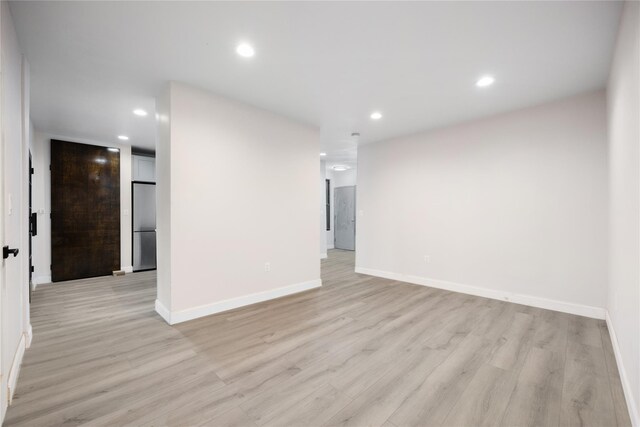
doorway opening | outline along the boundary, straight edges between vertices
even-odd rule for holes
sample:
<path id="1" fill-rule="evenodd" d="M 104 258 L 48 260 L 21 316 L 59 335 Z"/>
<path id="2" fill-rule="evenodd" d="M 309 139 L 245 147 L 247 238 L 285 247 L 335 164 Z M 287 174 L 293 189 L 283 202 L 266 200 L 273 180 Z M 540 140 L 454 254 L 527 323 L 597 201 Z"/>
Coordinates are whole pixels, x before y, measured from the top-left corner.
<path id="1" fill-rule="evenodd" d="M 332 256 L 332 250 L 356 251 L 357 243 L 357 177 L 356 152 L 354 148 L 347 154 L 343 153 L 334 157 L 328 153 L 321 162 L 321 170 L 323 189 L 323 201 L 324 207 L 322 221 L 322 228 L 325 239 L 321 243 L 321 255 L 324 251 L 327 254 L 323 258 Z"/>
<path id="2" fill-rule="evenodd" d="M 337 249 L 355 251 L 356 223 L 356 185 L 341 186 L 334 189 L 334 209 L 335 215 L 334 222 L 335 226 L 334 235 L 334 248 Z"/>

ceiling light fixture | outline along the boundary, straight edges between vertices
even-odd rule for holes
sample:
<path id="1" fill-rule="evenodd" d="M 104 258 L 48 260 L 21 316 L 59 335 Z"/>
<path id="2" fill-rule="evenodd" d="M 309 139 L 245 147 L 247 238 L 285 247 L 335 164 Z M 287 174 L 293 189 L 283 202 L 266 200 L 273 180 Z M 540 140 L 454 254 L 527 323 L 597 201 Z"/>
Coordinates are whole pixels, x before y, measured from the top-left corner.
<path id="1" fill-rule="evenodd" d="M 327 155 L 327 153 L 323 152 L 321 152 L 320 155 L 321 156 L 323 157 Z"/>
<path id="2" fill-rule="evenodd" d="M 108 151 L 113 152 L 119 152 L 119 149 L 117 148 L 110 147 L 106 149 L 108 149 Z"/>
<path id="3" fill-rule="evenodd" d="M 490 86 L 495 82 L 495 78 L 494 77 L 489 75 L 486 75 L 479 78 L 476 83 L 476 86 L 481 88 Z"/>
<path id="4" fill-rule="evenodd" d="M 145 110 L 141 109 L 136 109 L 132 111 L 135 115 L 143 117 L 148 115 L 148 114 Z"/>
<path id="5" fill-rule="evenodd" d="M 255 51 L 253 47 L 250 44 L 246 43 L 240 43 L 236 48 L 236 50 L 237 54 L 245 58 L 249 58 L 254 56 L 255 55 Z"/>
<path id="6" fill-rule="evenodd" d="M 370 118 L 374 120 L 378 120 L 382 118 L 382 114 L 380 112 L 376 111 L 377 112 L 373 112 L 370 116 Z"/>
<path id="7" fill-rule="evenodd" d="M 331 168 L 335 171 L 345 171 L 349 169 L 350 169 L 350 167 L 346 165 L 335 165 Z"/>
<path id="8" fill-rule="evenodd" d="M 129 137 L 124 135 L 119 135 L 117 138 L 120 140 L 126 141 L 129 140 Z"/>

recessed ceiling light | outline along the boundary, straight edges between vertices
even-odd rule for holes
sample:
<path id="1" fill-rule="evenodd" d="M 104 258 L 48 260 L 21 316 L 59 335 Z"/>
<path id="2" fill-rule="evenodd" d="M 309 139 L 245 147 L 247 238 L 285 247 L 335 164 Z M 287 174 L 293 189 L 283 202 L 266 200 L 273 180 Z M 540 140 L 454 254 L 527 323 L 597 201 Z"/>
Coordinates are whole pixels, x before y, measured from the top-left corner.
<path id="1" fill-rule="evenodd" d="M 106 149 L 108 149 L 108 151 L 115 152 L 119 152 L 119 149 L 117 148 L 110 147 Z"/>
<path id="2" fill-rule="evenodd" d="M 118 138 L 119 140 L 123 140 L 124 141 L 129 140 L 129 137 L 124 135 L 119 135 Z"/>
<path id="3" fill-rule="evenodd" d="M 374 120 L 378 120 L 382 118 L 382 114 L 381 113 L 376 111 L 377 112 L 373 112 L 370 116 L 370 118 Z"/>
<path id="4" fill-rule="evenodd" d="M 477 80 L 476 85 L 478 87 L 487 87 L 491 85 L 495 82 L 495 78 L 494 77 L 489 75 L 486 75 L 481 77 Z"/>
<path id="5" fill-rule="evenodd" d="M 321 152 L 320 155 L 321 156 L 323 157 L 327 155 L 327 153 L 323 152 Z"/>
<path id="6" fill-rule="evenodd" d="M 335 171 L 345 171 L 349 169 L 350 169 L 350 167 L 346 165 L 335 165 L 331 168 Z"/>
<path id="7" fill-rule="evenodd" d="M 243 57 L 248 58 L 252 57 L 255 55 L 255 51 L 253 47 L 250 44 L 246 43 L 240 43 L 236 48 L 236 50 L 237 54 Z"/>
<path id="8" fill-rule="evenodd" d="M 147 116 L 148 113 L 145 110 L 141 109 L 137 109 L 133 110 L 133 112 L 135 115 L 142 116 L 142 117 Z"/>

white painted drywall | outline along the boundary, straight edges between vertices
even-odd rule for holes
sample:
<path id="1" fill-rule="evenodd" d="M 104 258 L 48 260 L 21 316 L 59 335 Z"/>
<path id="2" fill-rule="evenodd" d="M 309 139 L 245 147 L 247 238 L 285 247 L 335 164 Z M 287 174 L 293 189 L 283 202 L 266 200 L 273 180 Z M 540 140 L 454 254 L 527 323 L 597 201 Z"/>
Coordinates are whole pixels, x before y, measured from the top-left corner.
<path id="1" fill-rule="evenodd" d="M 640 325 L 640 100 L 640 4 L 636 2 L 626 2 L 608 86 L 609 152 L 610 234 L 609 286 L 607 307 L 619 350 L 622 382 L 627 382 L 625 390 L 635 425 L 640 425 Z"/>
<path id="2" fill-rule="evenodd" d="M 172 189 L 171 174 L 171 124 L 170 119 L 171 99 L 170 86 L 156 98 L 157 117 L 157 132 L 158 138 L 156 148 L 156 199 L 157 279 L 157 301 L 156 306 L 158 311 L 158 304 L 170 314 L 172 308 L 171 291 L 171 253 L 172 248 L 171 235 L 171 216 L 172 206 L 171 193 Z"/>
<path id="3" fill-rule="evenodd" d="M 28 296 L 28 186 L 25 182 L 28 178 L 28 149 L 30 136 L 29 103 L 29 67 L 23 56 L 18 41 L 7 1 L 0 4 L 1 74 L 2 99 L 0 116 L 2 125 L 2 144 L 0 158 L 2 173 L 0 193 L 3 198 L 0 223 L 2 239 L 2 244 L 19 249 L 18 255 L 2 261 L 0 299 L 2 316 L 0 320 L 2 342 L 0 356 L 0 402 L 1 407 L 0 414 L 4 416 L 8 401 L 15 388 L 25 348 L 30 340 L 30 322 Z"/>
<path id="4" fill-rule="evenodd" d="M 335 220 L 334 213 L 335 215 L 334 206 L 335 202 L 334 195 L 334 189 L 338 187 L 349 186 L 356 186 L 357 170 L 354 164 L 351 168 L 345 171 L 335 171 L 328 165 L 326 169 L 326 175 L 327 179 L 330 179 L 330 198 L 331 202 L 330 207 L 330 217 L 331 219 L 330 230 L 326 231 L 326 238 L 327 248 L 331 249 L 334 248 L 334 226 Z"/>
<path id="5" fill-rule="evenodd" d="M 171 83 L 159 102 L 160 116 L 166 116 L 168 127 L 161 127 L 157 150 L 157 183 L 160 189 L 170 187 L 170 194 L 158 193 L 159 275 L 158 301 L 163 307 L 158 312 L 170 311 L 173 318 L 183 320 L 209 313 L 208 308 L 229 307 L 228 301 L 253 300 L 250 296 L 259 294 L 263 296 L 280 288 L 319 285 L 320 279 L 318 208 L 320 175 L 318 165 L 319 131 L 274 114 L 179 83 Z M 270 271 L 265 271 L 265 263 L 270 263 Z"/>
<path id="6" fill-rule="evenodd" d="M 131 176 L 132 172 L 131 155 L 131 147 L 115 143 L 108 143 L 45 133 L 36 131 L 34 135 L 31 149 L 35 173 L 33 179 L 33 211 L 38 213 L 38 235 L 33 238 L 34 283 L 38 285 L 51 282 L 51 223 L 50 219 L 51 207 L 51 183 L 49 166 L 51 161 L 50 144 L 51 139 L 57 139 L 71 142 L 120 148 L 120 180 L 121 226 L 121 270 L 132 271 L 132 241 L 131 206 Z"/>
<path id="7" fill-rule="evenodd" d="M 334 188 L 346 186 L 351 186 L 356 185 L 357 177 L 357 170 L 355 166 L 345 171 L 339 171 L 329 170 L 328 173 L 331 177 Z"/>
<path id="8" fill-rule="evenodd" d="M 581 308 L 604 315 L 607 274 L 607 195 L 606 107 L 604 90 L 560 101 L 443 129 L 359 147 L 357 205 L 358 213 L 356 268 L 413 278 L 415 282 L 449 283 L 476 287 L 481 294 L 521 295 Z"/>

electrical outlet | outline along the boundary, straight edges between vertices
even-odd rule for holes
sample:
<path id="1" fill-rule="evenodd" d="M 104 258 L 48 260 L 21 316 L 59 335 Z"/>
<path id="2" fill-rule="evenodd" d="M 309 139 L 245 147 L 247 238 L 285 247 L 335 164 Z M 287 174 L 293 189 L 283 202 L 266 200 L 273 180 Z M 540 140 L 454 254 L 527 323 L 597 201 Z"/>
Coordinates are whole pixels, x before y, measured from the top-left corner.
<path id="1" fill-rule="evenodd" d="M 425 264 L 429 264 L 430 262 L 430 256 L 428 255 L 424 255 L 424 262 Z"/>
<path id="2" fill-rule="evenodd" d="M 264 271 L 266 272 L 270 272 L 271 270 L 271 266 L 270 262 L 265 262 L 264 267 Z"/>

